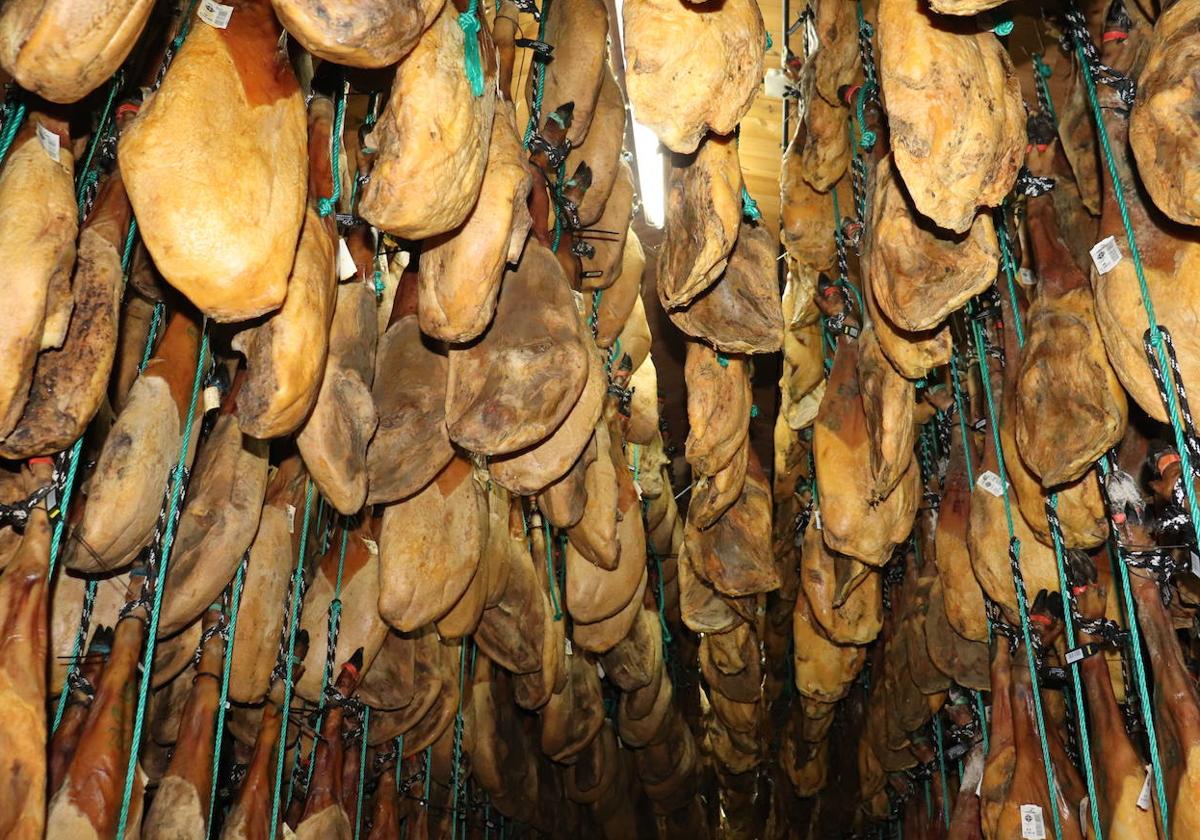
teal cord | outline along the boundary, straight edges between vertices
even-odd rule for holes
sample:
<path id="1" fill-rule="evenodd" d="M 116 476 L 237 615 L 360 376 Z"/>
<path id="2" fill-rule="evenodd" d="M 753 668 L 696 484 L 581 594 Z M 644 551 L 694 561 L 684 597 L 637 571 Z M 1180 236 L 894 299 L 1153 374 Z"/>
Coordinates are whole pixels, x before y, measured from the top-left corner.
<path id="1" fill-rule="evenodd" d="M 533 66 L 531 70 L 533 91 L 533 105 L 523 139 L 523 145 L 527 150 L 537 126 L 537 120 L 541 113 L 544 94 L 545 72 L 545 64 L 539 61 L 535 54 L 533 59 Z M 540 12 L 537 41 L 545 42 L 546 27 L 551 0 L 543 0 Z"/>
<path id="2" fill-rule="evenodd" d="M 282 778 L 287 746 L 287 731 L 293 688 L 293 671 L 295 656 L 295 641 L 299 621 L 300 597 L 313 503 L 314 485 L 310 477 L 307 482 L 300 546 L 292 581 L 292 590 L 288 621 L 288 643 L 285 670 L 284 692 L 275 780 L 273 787 L 270 836 L 270 840 L 275 840 L 278 830 L 282 788 Z"/>
<path id="3" fill-rule="evenodd" d="M 1048 792 L 1052 799 L 1050 811 L 1056 840 L 1062 840 L 1062 829 L 1058 810 L 1053 801 L 1056 791 L 1053 766 L 1050 756 L 1036 664 L 1034 659 L 1027 606 L 1027 598 L 1023 580 L 1014 572 L 1013 579 L 1027 663 L 1030 674 L 1037 732 L 1040 741 Z M 979 360 L 981 377 L 988 410 L 993 442 L 997 457 L 999 474 L 1004 490 L 1003 500 L 1006 521 L 1012 550 L 1019 564 L 1020 542 L 1015 535 L 1013 516 L 1008 490 L 1009 484 L 999 430 L 999 416 L 992 391 L 986 350 L 981 324 L 976 319 L 971 325 Z"/>
<path id="4" fill-rule="evenodd" d="M 79 207 L 79 220 L 82 221 L 84 212 L 84 198 L 89 189 L 99 181 L 99 172 L 91 167 L 97 149 L 108 132 L 116 98 L 123 84 L 123 70 L 118 70 L 111 80 L 109 92 L 96 129 L 89 141 L 77 184 L 76 196 Z"/>
<path id="5" fill-rule="evenodd" d="M 127 763 L 122 801 L 116 837 L 123 837 L 127 825 L 143 732 L 146 702 L 149 693 L 165 582 L 176 530 L 171 523 L 177 523 L 177 515 L 183 490 L 184 473 L 190 447 L 192 430 L 197 414 L 196 409 L 209 351 L 209 340 L 206 317 L 202 333 L 180 452 L 173 474 L 166 516 L 167 526 L 164 531 L 157 579 L 153 584 L 153 595 L 137 700 L 131 745 Z"/>
<path id="6" fill-rule="evenodd" d="M 60 693 L 53 722 L 50 731 L 51 736 L 56 732 L 61 722 L 69 696 L 69 678 L 77 669 L 83 649 L 83 644 L 87 634 L 88 626 L 81 621 L 77 630 L 68 664 L 67 678 Z M 98 582 L 96 578 L 89 578 L 85 586 L 82 612 L 85 616 L 91 611 L 94 601 Z"/>
<path id="7" fill-rule="evenodd" d="M 161 301 L 155 303 L 152 313 L 151 321 L 147 336 L 146 344 L 143 352 L 143 356 L 139 365 L 139 373 L 143 371 L 150 360 L 160 324 L 164 314 L 165 306 Z"/>
<path id="8" fill-rule="evenodd" d="M 363 803 L 365 790 L 365 779 L 370 715 L 371 707 L 364 705 L 363 710 L 363 722 L 360 749 L 359 774 L 357 782 L 356 810 L 353 839 L 358 840 L 361 832 L 362 822 Z"/>
<path id="9" fill-rule="evenodd" d="M 555 569 L 553 559 L 552 545 L 553 545 L 549 521 L 543 517 L 543 532 L 545 547 L 545 554 L 549 591 L 551 603 L 554 612 L 552 620 L 559 621 L 564 617 L 560 604 L 560 597 L 557 590 Z"/>
<path id="10" fill-rule="evenodd" d="M 326 690 L 333 678 L 332 665 L 337 655 L 333 645 L 338 633 L 342 608 L 341 595 L 342 589 L 344 565 L 348 541 L 348 529 L 343 527 L 342 532 L 334 594 L 328 608 L 327 653 L 323 667 L 321 691 L 318 702 L 317 731 L 319 732 L 323 722 L 326 704 Z M 318 738 L 314 738 L 310 748 L 306 787 L 310 784 L 315 770 L 315 754 Z M 292 802 L 294 777 L 289 779 L 287 802 Z"/>
<path id="11" fill-rule="evenodd" d="M 762 214 L 756 202 L 750 194 L 744 184 L 741 191 L 742 211 L 742 216 L 751 221 L 756 222 L 761 221 Z"/>
<path id="12" fill-rule="evenodd" d="M 317 200 L 318 215 L 324 218 L 335 212 L 337 204 L 341 197 L 341 181 L 339 164 L 341 140 L 343 132 L 345 107 L 347 95 L 347 83 L 343 80 L 339 86 L 336 99 L 334 123 L 331 135 L 331 150 L 330 155 L 332 179 L 332 193 L 330 197 L 321 196 Z"/>
<path id="13" fill-rule="evenodd" d="M 245 563 L 249 555 L 248 551 L 234 578 L 229 609 L 229 622 L 228 637 L 225 648 L 216 727 L 208 819 L 206 823 L 206 838 L 211 838 L 216 806 L 218 778 L 225 726 L 234 639 L 235 639 L 240 603 L 244 585 Z"/>
<path id="14" fill-rule="evenodd" d="M 480 24 L 478 17 L 478 0 L 471 0 L 469 7 L 466 11 L 458 15 L 458 24 L 464 35 L 464 64 L 465 74 L 470 84 L 473 96 L 480 97 L 484 91 L 484 79 L 478 39 Z"/>
<path id="15" fill-rule="evenodd" d="M 1043 62 L 1041 54 L 1035 53 L 1032 57 L 1035 70 L 1035 82 L 1042 97 L 1045 108 L 1052 121 L 1057 125 L 1057 117 L 1047 80 L 1052 74 L 1051 68 Z"/>
<path id="16" fill-rule="evenodd" d="M 27 114 L 27 107 L 23 97 L 17 101 L 15 106 L 11 108 L 11 113 L 7 108 L 3 125 L 0 129 L 0 164 L 4 161 Z"/>
<path id="17" fill-rule="evenodd" d="M 1024 347 L 1026 339 L 1017 303 L 1018 299 L 1015 284 L 1016 270 L 1009 246 L 1005 217 L 1005 202 L 994 211 L 994 225 L 998 240 L 1001 256 L 1000 265 L 1005 278 L 1014 316 L 1013 323 L 1015 333 L 1019 347 Z"/>

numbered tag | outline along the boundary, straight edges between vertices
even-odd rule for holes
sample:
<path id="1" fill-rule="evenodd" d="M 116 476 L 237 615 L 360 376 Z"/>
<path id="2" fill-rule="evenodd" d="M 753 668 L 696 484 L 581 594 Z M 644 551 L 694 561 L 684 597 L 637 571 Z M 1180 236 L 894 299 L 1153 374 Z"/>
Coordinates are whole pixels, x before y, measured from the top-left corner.
<path id="1" fill-rule="evenodd" d="M 1002 496 L 1005 491 L 1005 484 L 997 474 L 989 470 L 981 473 L 978 477 L 976 482 L 977 486 L 996 497 Z"/>
<path id="2" fill-rule="evenodd" d="M 1109 236 L 1094 245 L 1090 250 L 1090 254 L 1097 271 L 1102 275 L 1106 274 L 1114 268 L 1122 259 L 1122 254 L 1114 236 Z"/>
<path id="3" fill-rule="evenodd" d="M 221 4 L 212 0 L 201 0 L 197 13 L 201 20 L 215 28 L 222 29 L 227 28 L 233 12 L 233 6 Z"/>
<path id="4" fill-rule="evenodd" d="M 1024 804 L 1020 806 L 1021 824 L 1021 837 L 1025 840 L 1045 840 L 1046 836 L 1045 825 L 1042 808 L 1034 804 Z"/>
<path id="5" fill-rule="evenodd" d="M 354 277 L 357 273 L 357 267 L 343 237 L 339 237 L 337 266 L 339 281 L 344 281 Z"/>
<path id="6" fill-rule="evenodd" d="M 60 138 L 56 133 L 47 129 L 38 122 L 35 129 L 38 140 L 46 153 L 53 161 L 60 162 Z"/>
<path id="7" fill-rule="evenodd" d="M 1037 281 L 1036 277 L 1032 270 L 1027 268 L 1021 268 L 1018 273 L 1019 282 L 1023 285 L 1028 286 L 1036 286 Z"/>
<path id="8" fill-rule="evenodd" d="M 290 504 L 286 504 L 285 509 L 288 519 L 288 533 L 293 534 L 294 530 L 296 510 L 295 506 Z"/>
<path id="9" fill-rule="evenodd" d="M 1083 660 L 1086 655 L 1084 646 L 1066 651 L 1065 658 L 1067 664 L 1074 664 Z"/>
<path id="10" fill-rule="evenodd" d="M 210 385 L 203 390 L 203 408 L 205 414 L 220 407 L 220 390 L 214 385 Z"/>
<path id="11" fill-rule="evenodd" d="M 1149 811 L 1151 804 L 1151 766 L 1146 764 L 1145 768 L 1146 774 L 1143 785 L 1136 803 L 1138 808 L 1144 811 Z"/>

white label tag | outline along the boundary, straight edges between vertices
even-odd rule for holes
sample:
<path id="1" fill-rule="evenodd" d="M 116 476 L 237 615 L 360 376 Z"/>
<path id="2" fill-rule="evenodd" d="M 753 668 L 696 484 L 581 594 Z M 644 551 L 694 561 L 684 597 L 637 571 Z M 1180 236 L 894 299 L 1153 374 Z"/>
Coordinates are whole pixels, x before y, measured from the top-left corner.
<path id="1" fill-rule="evenodd" d="M 1043 812 L 1040 806 L 1032 804 L 1024 804 L 1020 806 L 1021 824 L 1021 837 L 1025 840 L 1045 840 L 1046 836 Z"/>
<path id="2" fill-rule="evenodd" d="M 233 6 L 221 4 L 212 0 L 201 0 L 197 14 L 200 19 L 214 28 L 223 29 L 227 28 L 233 12 Z"/>
<path id="3" fill-rule="evenodd" d="M 379 552 L 378 545 L 375 541 L 362 536 L 361 540 L 364 545 L 372 556 L 378 556 Z"/>
<path id="4" fill-rule="evenodd" d="M 1084 796 L 1079 803 L 1079 809 L 1080 825 L 1085 826 L 1089 825 L 1090 819 L 1090 800 L 1088 796 Z"/>
<path id="5" fill-rule="evenodd" d="M 1106 274 L 1114 268 L 1122 259 L 1122 254 L 1114 236 L 1109 236 L 1094 245 L 1090 250 L 1090 254 L 1097 271 L 1101 275 Z"/>
<path id="6" fill-rule="evenodd" d="M 220 407 L 220 391 L 215 385 L 204 388 L 203 399 L 204 413 L 207 413 Z"/>
<path id="7" fill-rule="evenodd" d="M 1025 268 L 1020 268 L 1018 274 L 1019 281 L 1022 285 L 1029 286 L 1035 286 L 1037 281 L 1036 277 L 1031 269 Z"/>
<path id="8" fill-rule="evenodd" d="M 1200 555 L 1194 552 L 1190 552 L 1190 569 L 1193 575 L 1200 577 Z"/>
<path id="9" fill-rule="evenodd" d="M 288 519 L 288 533 L 293 534 L 294 532 L 296 509 L 295 505 L 286 504 L 285 509 Z"/>
<path id="10" fill-rule="evenodd" d="M 46 153 L 53 161 L 60 162 L 60 139 L 57 134 L 47 129 L 38 122 L 35 129 L 38 140 Z"/>
<path id="11" fill-rule="evenodd" d="M 1065 659 L 1067 664 L 1073 664 L 1083 660 L 1085 658 L 1083 648 L 1076 648 L 1066 652 Z"/>
<path id="12" fill-rule="evenodd" d="M 975 788 L 975 794 L 977 797 L 981 795 L 982 782 L 983 778 L 983 773 L 981 772 Z"/>
<path id="13" fill-rule="evenodd" d="M 1151 765 L 1145 765 L 1146 774 L 1143 785 L 1136 803 L 1138 808 L 1144 811 L 1149 811 L 1151 804 Z"/>
<path id="14" fill-rule="evenodd" d="M 606 674 L 600 662 L 601 661 L 596 661 L 596 666 L 598 677 L 602 680 L 605 678 Z"/>
<path id="15" fill-rule="evenodd" d="M 565 653 L 568 655 L 573 655 L 573 647 L 571 639 L 569 637 L 565 639 Z"/>
<path id="16" fill-rule="evenodd" d="M 357 274 L 357 267 L 343 237 L 339 237 L 337 264 L 337 268 L 339 281 L 344 281 L 353 277 Z"/>
<path id="17" fill-rule="evenodd" d="M 817 531 L 822 531 L 822 523 L 820 509 L 814 511 L 813 518 L 813 524 Z"/>
<path id="18" fill-rule="evenodd" d="M 997 474 L 989 470 L 981 473 L 978 477 L 976 481 L 977 486 L 994 496 L 999 497 L 1003 495 L 1005 490 L 1004 483 Z"/>

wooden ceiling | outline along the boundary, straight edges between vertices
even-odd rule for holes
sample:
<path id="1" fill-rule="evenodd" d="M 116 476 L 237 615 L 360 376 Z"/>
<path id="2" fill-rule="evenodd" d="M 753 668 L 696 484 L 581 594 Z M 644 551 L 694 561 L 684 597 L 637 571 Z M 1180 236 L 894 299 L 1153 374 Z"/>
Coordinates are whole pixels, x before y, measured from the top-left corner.
<path id="1" fill-rule="evenodd" d="M 780 208 L 779 178 L 784 141 L 782 128 L 783 100 L 769 97 L 760 89 L 752 106 L 742 121 L 739 150 L 746 187 L 759 206 L 765 224 L 778 236 Z M 766 29 L 770 33 L 772 46 L 765 54 L 764 70 L 781 67 L 782 46 L 784 42 L 782 0 L 758 0 Z"/>

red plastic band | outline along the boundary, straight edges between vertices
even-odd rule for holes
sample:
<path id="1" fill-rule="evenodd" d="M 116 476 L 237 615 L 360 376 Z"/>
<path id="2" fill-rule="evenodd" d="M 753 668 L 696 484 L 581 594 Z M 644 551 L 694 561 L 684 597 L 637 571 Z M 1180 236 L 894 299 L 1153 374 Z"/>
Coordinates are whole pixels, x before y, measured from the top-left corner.
<path id="1" fill-rule="evenodd" d="M 1123 41 L 1128 38 L 1128 33 L 1118 30 L 1111 30 L 1103 33 L 1102 38 L 1102 42 Z"/>

